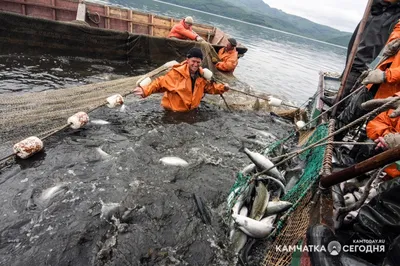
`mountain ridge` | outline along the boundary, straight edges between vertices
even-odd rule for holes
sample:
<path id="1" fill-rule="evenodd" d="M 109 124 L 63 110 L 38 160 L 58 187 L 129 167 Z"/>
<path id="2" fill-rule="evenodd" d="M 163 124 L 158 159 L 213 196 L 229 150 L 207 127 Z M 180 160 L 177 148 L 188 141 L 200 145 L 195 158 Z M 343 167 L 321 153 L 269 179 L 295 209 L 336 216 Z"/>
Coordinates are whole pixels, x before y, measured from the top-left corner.
<path id="1" fill-rule="evenodd" d="M 233 0 L 229 1 L 225 0 L 221 0 L 217 2 L 212 0 L 162 0 L 165 2 L 171 3 L 208 12 L 233 18 L 287 32 L 322 41 L 338 45 L 347 47 L 349 41 L 352 33 L 341 31 L 328 26 L 319 24 L 299 16 L 288 14 L 279 9 L 273 8 L 261 0 Z"/>

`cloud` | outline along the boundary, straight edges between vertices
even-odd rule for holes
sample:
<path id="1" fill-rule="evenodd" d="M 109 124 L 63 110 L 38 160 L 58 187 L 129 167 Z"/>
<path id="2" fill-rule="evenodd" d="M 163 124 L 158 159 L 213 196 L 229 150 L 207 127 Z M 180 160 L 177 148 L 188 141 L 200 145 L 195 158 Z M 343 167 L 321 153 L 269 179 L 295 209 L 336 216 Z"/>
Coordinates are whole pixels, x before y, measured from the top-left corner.
<path id="1" fill-rule="evenodd" d="M 344 31 L 353 32 L 363 15 L 366 5 L 366 0 L 336 0 L 332 1 L 318 0 L 304 0 L 300 1 L 292 0 L 263 0 L 265 3 L 274 8 L 280 9 L 287 13 L 303 17 L 317 23 L 325 25 Z"/>

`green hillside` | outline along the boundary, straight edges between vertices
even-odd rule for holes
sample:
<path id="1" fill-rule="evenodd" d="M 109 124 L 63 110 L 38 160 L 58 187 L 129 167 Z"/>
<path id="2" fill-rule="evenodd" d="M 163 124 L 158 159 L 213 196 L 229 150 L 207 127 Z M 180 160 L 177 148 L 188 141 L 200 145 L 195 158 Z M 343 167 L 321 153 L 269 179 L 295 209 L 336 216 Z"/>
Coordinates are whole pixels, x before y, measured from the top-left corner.
<path id="1" fill-rule="evenodd" d="M 288 14 L 278 9 L 272 8 L 261 0 L 230 0 L 232 1 L 222 0 L 217 1 L 213 0 L 163 0 L 163 1 L 180 5 L 204 11 L 229 17 L 285 31 L 327 42 L 343 46 L 347 46 L 351 36 L 351 33 L 340 31 L 339 30 L 312 22 L 304 18 L 297 16 Z"/>

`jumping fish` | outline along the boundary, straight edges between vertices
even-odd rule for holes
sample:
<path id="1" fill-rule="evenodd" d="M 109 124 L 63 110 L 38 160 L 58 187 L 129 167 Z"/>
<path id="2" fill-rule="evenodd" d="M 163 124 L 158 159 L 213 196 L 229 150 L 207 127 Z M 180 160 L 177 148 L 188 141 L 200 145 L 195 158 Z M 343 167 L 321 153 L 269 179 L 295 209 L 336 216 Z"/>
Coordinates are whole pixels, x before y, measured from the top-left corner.
<path id="1" fill-rule="evenodd" d="M 278 179 L 284 183 L 286 183 L 284 179 L 279 171 L 270 160 L 261 154 L 259 153 L 253 152 L 244 147 L 242 147 L 239 151 L 243 151 L 257 167 L 258 171 L 263 171 L 269 169 L 267 173 L 272 176 Z M 273 168 L 271 170 L 271 167 L 275 167 Z"/>
<path id="2" fill-rule="evenodd" d="M 274 228 L 272 223 L 267 223 L 259 221 L 257 221 L 248 217 L 243 216 L 235 214 L 231 215 L 235 221 L 236 224 L 239 228 L 241 230 L 249 236 L 255 238 L 263 238 L 267 236 L 271 233 Z"/>
<path id="3" fill-rule="evenodd" d="M 178 157 L 164 157 L 159 160 L 159 161 L 165 165 L 178 166 L 180 166 L 185 167 L 189 165 L 186 161 Z"/>
<path id="4" fill-rule="evenodd" d="M 285 201 L 269 201 L 265 215 L 266 216 L 271 216 L 269 215 L 277 214 L 283 212 L 287 210 L 293 205 L 291 202 Z"/>

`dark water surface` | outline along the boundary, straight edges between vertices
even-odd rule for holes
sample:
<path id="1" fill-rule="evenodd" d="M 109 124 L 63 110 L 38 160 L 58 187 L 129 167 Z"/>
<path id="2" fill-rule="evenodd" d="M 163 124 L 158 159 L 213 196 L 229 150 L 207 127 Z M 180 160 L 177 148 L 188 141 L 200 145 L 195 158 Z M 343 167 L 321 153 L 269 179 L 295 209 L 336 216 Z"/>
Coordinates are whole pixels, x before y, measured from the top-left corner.
<path id="1" fill-rule="evenodd" d="M 198 111 L 184 114 L 166 113 L 160 106 L 160 95 L 155 95 L 143 100 L 131 96 L 127 97 L 124 110 L 103 107 L 89 114 L 91 120 L 104 120 L 110 123 L 105 125 L 90 123 L 80 130 L 67 129 L 45 141 L 45 151 L 25 160 L 18 160 L 13 164 L 0 170 L 0 265 L 196 265 L 233 265 L 236 259 L 231 252 L 227 237 L 229 229 L 224 222 L 226 215 L 225 202 L 229 189 L 233 185 L 237 171 L 251 162 L 239 150 L 241 145 L 240 138 L 255 134 L 251 127 L 267 131 L 279 138 L 286 136 L 293 127 L 265 113 L 241 111 L 231 113 L 204 102 Z M 0 57 L 0 93 L 19 93 L 57 89 L 144 73 L 154 67 L 149 65 L 140 67 L 130 66 L 122 62 L 112 62 L 74 58 L 61 58 L 43 54 L 39 56 L 14 54 Z M 193 194 L 202 198 L 212 213 L 212 225 L 206 225 L 202 222 L 193 199 Z M 185 168 L 162 165 L 159 160 L 166 156 L 177 156 L 187 161 L 190 165 Z M 119 220 L 112 220 L 101 212 L 108 213 L 109 208 Z M 273 142 L 274 138 L 256 137 L 266 144 Z M 250 147 L 261 151 L 262 147 Z"/>
<path id="2" fill-rule="evenodd" d="M 111 124 L 101 126 L 90 124 L 80 131 L 67 130 L 53 137 L 48 141 L 44 152 L 1 170 L 0 179 L 1 186 L 0 265 L 232 265 L 234 260 L 228 245 L 227 233 L 228 229 L 222 219 L 226 217 L 225 202 L 228 192 L 234 181 L 236 172 L 242 167 L 250 163 L 238 150 L 240 146 L 239 138 L 250 134 L 250 125 L 273 133 L 278 137 L 285 136 L 292 126 L 282 124 L 268 115 L 249 112 L 228 113 L 213 106 L 204 105 L 196 112 L 178 116 L 162 111 L 157 97 L 144 101 L 128 100 L 125 112 L 101 108 L 91 113 L 91 119 L 105 119 Z M 108 221 L 101 217 L 102 203 L 109 204 L 120 204 L 125 217 L 117 223 Z M 193 193 L 203 198 L 212 213 L 212 225 L 205 225 L 199 217 L 193 197 Z M 189 166 L 185 168 L 162 165 L 158 160 L 165 156 L 177 156 L 189 162 Z M 110 155 L 105 157 L 98 152 L 98 147 Z M 262 139 L 266 143 L 271 143 L 273 139 Z"/>

